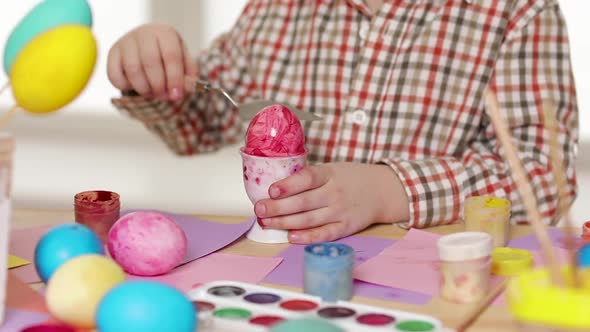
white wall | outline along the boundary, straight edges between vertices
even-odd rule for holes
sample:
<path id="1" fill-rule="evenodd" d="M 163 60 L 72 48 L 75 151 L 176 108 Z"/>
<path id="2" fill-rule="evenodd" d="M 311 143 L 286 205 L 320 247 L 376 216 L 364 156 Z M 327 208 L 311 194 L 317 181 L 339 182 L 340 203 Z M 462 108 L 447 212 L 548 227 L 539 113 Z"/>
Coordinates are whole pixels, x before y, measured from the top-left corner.
<path id="1" fill-rule="evenodd" d="M 194 213 L 233 214 L 250 214 L 252 208 L 243 190 L 237 146 L 229 147 L 215 154 L 184 158 L 175 157 L 153 136 L 140 125 L 117 114 L 107 101 L 116 93 L 108 83 L 104 66 L 104 57 L 110 46 L 120 35 L 143 21 L 153 20 L 173 23 L 185 37 L 193 52 L 205 46 L 218 34 L 230 28 L 247 0 L 151 0 L 151 2 L 139 0 L 89 0 L 95 10 L 96 24 L 95 31 L 100 41 L 101 57 L 94 77 L 84 94 L 68 108 L 47 118 L 33 117 L 27 114 L 18 114 L 10 125 L 10 129 L 16 136 L 18 141 L 14 186 L 15 204 L 22 206 L 71 208 L 73 195 L 79 191 L 96 188 L 115 190 L 122 195 L 123 203 L 130 207 L 147 207 Z M 590 117 L 587 111 L 590 107 L 590 63 L 590 41 L 587 37 L 590 25 L 584 16 L 590 9 L 590 1 L 574 0 L 560 0 L 569 25 L 575 71 L 580 99 L 580 120 L 584 138 L 590 142 Z M 590 197 L 590 186 L 584 185 L 590 181 L 590 158 L 581 158 L 578 166 L 581 195 L 574 208 L 574 219 L 579 223 L 590 218 L 590 204 L 584 204 Z M 31 0 L 0 3 L 0 40 L 4 40 L 4 36 L 20 14 L 38 1 Z M 8 93 L 0 98 L 0 113 L 11 101 Z M 120 10 L 115 13 L 101 9 L 115 2 Z M 580 155 L 590 152 L 585 144 L 580 150 Z M 117 20 L 117 14 L 125 15 Z"/>

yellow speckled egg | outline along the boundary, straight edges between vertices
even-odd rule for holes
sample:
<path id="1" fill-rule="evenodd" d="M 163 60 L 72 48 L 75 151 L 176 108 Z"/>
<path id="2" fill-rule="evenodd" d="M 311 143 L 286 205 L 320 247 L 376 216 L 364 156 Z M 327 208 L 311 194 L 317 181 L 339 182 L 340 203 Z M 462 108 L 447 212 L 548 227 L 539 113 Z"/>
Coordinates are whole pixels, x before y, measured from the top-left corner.
<path id="1" fill-rule="evenodd" d="M 58 268 L 49 281 L 46 292 L 46 302 L 49 310 L 55 318 L 69 325 L 81 328 L 95 328 L 95 314 L 99 303 L 105 294 L 115 286 L 125 280 L 126 275 L 120 266 L 113 260 L 104 256 L 91 254 L 76 257 L 68 261 Z"/>

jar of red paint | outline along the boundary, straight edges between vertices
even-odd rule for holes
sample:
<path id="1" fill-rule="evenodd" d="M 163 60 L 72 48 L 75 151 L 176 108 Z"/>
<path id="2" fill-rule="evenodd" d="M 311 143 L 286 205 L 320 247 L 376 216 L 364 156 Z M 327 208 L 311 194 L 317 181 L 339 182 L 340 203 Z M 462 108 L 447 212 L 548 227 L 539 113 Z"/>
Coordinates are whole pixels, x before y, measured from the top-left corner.
<path id="1" fill-rule="evenodd" d="M 75 221 L 86 226 L 95 231 L 104 244 L 107 242 L 107 236 L 110 229 L 120 216 L 120 195 L 114 192 L 98 190 L 77 193 L 74 198 L 75 212 Z"/>

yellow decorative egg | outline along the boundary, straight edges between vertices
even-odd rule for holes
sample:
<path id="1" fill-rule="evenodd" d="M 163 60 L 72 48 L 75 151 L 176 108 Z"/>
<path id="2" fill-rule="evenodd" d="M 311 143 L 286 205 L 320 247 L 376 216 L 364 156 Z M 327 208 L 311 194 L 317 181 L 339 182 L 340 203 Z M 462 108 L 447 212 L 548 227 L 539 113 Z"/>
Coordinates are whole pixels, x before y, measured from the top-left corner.
<path id="1" fill-rule="evenodd" d="M 55 111 L 65 106 L 78 96 L 85 87 L 93 72 L 96 63 L 97 53 L 96 41 L 91 31 L 87 26 L 74 24 L 60 26 L 46 31 L 36 37 L 25 46 L 16 58 L 11 71 L 11 84 L 14 97 L 20 107 L 30 112 L 37 113 L 45 113 Z"/>
<path id="2" fill-rule="evenodd" d="M 49 281 L 46 292 L 46 302 L 49 310 L 54 317 L 66 324 L 81 328 L 95 328 L 95 314 L 99 303 L 105 294 L 121 282 L 125 281 L 126 275 L 120 266 L 110 258 L 100 255 L 90 254 L 76 257 L 68 261 L 58 268 Z"/>

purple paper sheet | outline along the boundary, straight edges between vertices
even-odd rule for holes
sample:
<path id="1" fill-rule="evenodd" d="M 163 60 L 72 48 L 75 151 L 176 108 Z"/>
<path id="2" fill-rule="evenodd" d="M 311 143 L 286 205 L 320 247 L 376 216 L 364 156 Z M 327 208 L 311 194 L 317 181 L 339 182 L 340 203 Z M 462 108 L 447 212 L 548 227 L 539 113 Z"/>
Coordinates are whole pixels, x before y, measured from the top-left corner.
<path id="1" fill-rule="evenodd" d="M 355 280 L 353 285 L 354 289 L 353 291 L 354 295 L 359 296 L 395 302 L 399 302 L 417 305 L 423 305 L 429 302 L 432 297 L 428 295 L 403 289 L 378 285 L 358 280 Z"/>
<path id="2" fill-rule="evenodd" d="M 265 278 L 264 282 L 295 287 L 303 287 L 303 281 L 304 260 L 303 255 L 304 245 L 291 245 L 276 256 L 283 257 L 283 262 Z M 353 295 L 359 296 L 406 303 L 413 304 L 424 304 L 430 301 L 431 297 L 427 295 L 411 291 L 372 284 L 357 280 L 355 279 Z M 393 244 L 394 240 L 373 237 L 359 236 L 350 236 L 334 242 L 347 244 L 354 248 L 355 252 L 355 266 L 380 253 L 383 249 Z"/>
<path id="3" fill-rule="evenodd" d="M 0 332 L 11 332 L 20 331 L 25 328 L 34 325 L 40 324 L 46 322 L 50 318 L 49 315 L 27 311 L 8 308 L 6 308 L 4 324 L 0 326 Z"/>
<path id="4" fill-rule="evenodd" d="M 515 238 L 509 241 L 507 246 L 509 247 L 527 250 L 541 250 L 540 245 L 534 233 L 521 237 Z M 565 237 L 565 233 L 561 229 L 555 228 L 548 228 L 549 237 L 555 247 L 567 249 Z M 583 244 L 583 240 L 579 236 L 576 240 L 575 247 L 578 248 Z"/>
<path id="5" fill-rule="evenodd" d="M 184 264 L 200 258 L 225 247 L 237 240 L 251 228 L 255 220 L 254 218 L 245 221 L 237 224 L 224 224 L 205 220 L 186 215 L 177 214 L 155 210 L 140 210 L 143 211 L 151 211 L 160 213 L 174 220 L 185 232 L 187 239 L 187 252 L 185 258 L 180 264 Z M 122 215 L 139 210 L 128 210 L 120 214 Z"/>

